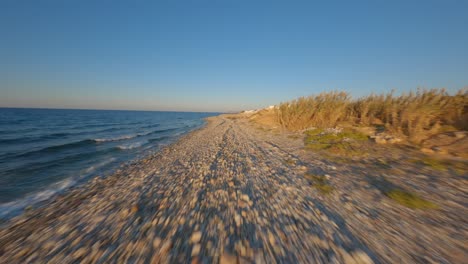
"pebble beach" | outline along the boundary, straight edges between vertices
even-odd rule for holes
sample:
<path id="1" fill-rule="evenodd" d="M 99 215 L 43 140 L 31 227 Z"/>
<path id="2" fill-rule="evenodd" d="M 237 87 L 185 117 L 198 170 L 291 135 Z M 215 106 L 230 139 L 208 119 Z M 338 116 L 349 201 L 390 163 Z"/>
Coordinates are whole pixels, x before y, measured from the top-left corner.
<path id="1" fill-rule="evenodd" d="M 292 139 L 283 134 L 267 133 L 257 129 L 248 120 L 227 118 L 222 116 L 208 118 L 207 125 L 184 136 L 179 140 L 157 152 L 123 167 L 105 178 L 95 178 L 86 184 L 54 197 L 44 205 L 30 210 L 3 223 L 0 228 L 0 263 L 282 263 L 463 263 L 467 258 L 468 222 L 466 176 L 448 177 L 443 173 L 430 171 L 408 174 L 411 169 L 395 164 L 400 173 L 371 167 L 367 164 L 341 164 L 304 149 L 301 139 Z M 426 211 L 410 209 L 394 203 L 378 190 L 378 175 L 387 173 L 389 178 L 406 186 L 418 186 L 420 194 L 436 201 L 439 209 Z M 333 192 L 325 194 L 316 188 L 304 174 L 322 174 L 333 188 Z"/>

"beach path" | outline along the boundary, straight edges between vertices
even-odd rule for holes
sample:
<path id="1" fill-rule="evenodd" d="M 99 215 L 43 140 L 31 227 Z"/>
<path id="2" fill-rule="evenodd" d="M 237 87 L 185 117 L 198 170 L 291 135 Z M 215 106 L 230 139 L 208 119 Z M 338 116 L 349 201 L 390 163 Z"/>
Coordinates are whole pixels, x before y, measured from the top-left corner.
<path id="1" fill-rule="evenodd" d="M 364 190 L 367 183 L 360 183 L 351 172 L 347 183 L 337 178 L 341 169 L 325 159 L 313 159 L 303 148 L 300 141 L 289 140 L 286 144 L 285 137 L 256 129 L 246 120 L 221 117 L 210 118 L 206 126 L 183 137 L 177 142 L 152 155 L 126 166 L 105 178 L 97 178 L 84 186 L 74 189 L 43 206 L 3 224 L 0 231 L 0 263 L 7 263 L 384 263 L 399 259 L 402 263 L 419 262 L 414 256 L 424 254 L 454 261 L 463 256 L 465 248 L 456 238 L 446 240 L 448 244 L 424 249 L 441 233 L 427 233 L 420 237 L 426 225 L 419 227 L 416 223 L 402 243 L 386 231 L 393 230 L 396 235 L 406 232 L 404 214 L 398 220 L 398 212 L 373 210 L 365 206 L 361 211 L 355 204 L 366 198 L 358 195 L 354 203 L 349 201 L 351 193 L 334 192 L 328 195 L 317 189 L 304 174 L 311 173 L 323 175 L 337 190 L 356 185 L 356 190 Z M 379 227 L 386 222 L 390 227 Z M 339 187 L 346 183 L 348 187 Z"/>

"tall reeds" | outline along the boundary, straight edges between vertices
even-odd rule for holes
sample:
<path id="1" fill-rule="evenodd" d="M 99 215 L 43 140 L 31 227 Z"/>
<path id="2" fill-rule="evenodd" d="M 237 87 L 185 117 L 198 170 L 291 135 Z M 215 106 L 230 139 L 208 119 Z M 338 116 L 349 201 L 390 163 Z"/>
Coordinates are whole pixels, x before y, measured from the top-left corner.
<path id="1" fill-rule="evenodd" d="M 292 130 L 302 130 L 310 127 L 325 128 L 334 127 L 340 122 L 346 122 L 354 125 L 369 126 L 378 124 L 383 125 L 390 132 L 407 136 L 410 141 L 418 143 L 432 135 L 444 130 L 468 130 L 468 89 L 463 89 L 454 95 L 450 95 L 443 89 L 419 89 L 396 97 L 393 92 L 381 95 L 371 95 L 353 100 L 348 93 L 335 91 L 320 94 L 314 96 L 304 97 L 288 102 L 280 104 L 276 111 L 278 122 L 285 128 Z"/>

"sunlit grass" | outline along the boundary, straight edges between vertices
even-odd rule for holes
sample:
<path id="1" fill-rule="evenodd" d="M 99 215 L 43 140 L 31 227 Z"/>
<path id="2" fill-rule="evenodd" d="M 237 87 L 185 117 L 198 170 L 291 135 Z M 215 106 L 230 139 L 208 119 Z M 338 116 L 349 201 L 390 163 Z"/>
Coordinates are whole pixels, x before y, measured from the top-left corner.
<path id="1" fill-rule="evenodd" d="M 307 149 L 316 150 L 325 150 L 331 153 L 340 155 L 351 156 L 362 156 L 366 153 L 360 149 L 360 143 L 368 140 L 367 136 L 361 133 L 355 131 L 349 130 L 344 130 L 340 132 L 333 132 L 322 129 L 316 129 L 306 132 L 305 145 Z"/>
<path id="2" fill-rule="evenodd" d="M 323 175 L 312 175 L 314 174 L 306 173 L 305 176 L 317 190 L 323 194 L 330 194 L 334 189 L 329 183 L 329 182 L 325 176 Z"/>
<path id="3" fill-rule="evenodd" d="M 354 100 L 345 92 L 330 92 L 308 97 L 303 97 L 280 105 L 276 110 L 278 123 L 289 130 L 303 130 L 311 127 L 322 128 L 335 127 L 340 121 L 356 126 L 370 126 L 377 125 L 389 132 L 405 136 L 412 142 L 418 144 L 432 135 L 445 131 L 468 130 L 468 114 L 465 109 L 468 104 L 468 89 L 462 89 L 455 95 L 449 95 L 444 89 L 420 90 L 396 96 L 392 93 L 384 95 L 372 95 Z"/>
<path id="4" fill-rule="evenodd" d="M 465 159 L 465 161 L 461 160 L 455 160 L 443 159 L 436 157 L 426 156 L 419 159 L 410 159 L 409 161 L 416 164 L 422 165 L 423 167 L 443 172 L 444 171 L 452 171 L 459 175 L 464 175 L 468 169 L 468 163 Z"/>
<path id="5" fill-rule="evenodd" d="M 385 193 L 389 198 L 399 203 L 400 204 L 413 209 L 434 209 L 438 208 L 438 206 L 431 202 L 424 199 L 413 193 L 408 192 L 400 189 L 393 189 L 386 192 Z"/>

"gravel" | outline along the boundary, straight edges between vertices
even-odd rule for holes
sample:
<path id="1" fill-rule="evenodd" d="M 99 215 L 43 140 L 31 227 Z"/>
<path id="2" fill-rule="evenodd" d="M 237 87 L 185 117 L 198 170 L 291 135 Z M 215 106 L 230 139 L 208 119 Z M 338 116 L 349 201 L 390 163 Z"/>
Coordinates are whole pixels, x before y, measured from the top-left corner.
<path id="1" fill-rule="evenodd" d="M 234 120 L 221 116 L 210 119 L 206 126 L 183 137 L 177 142 L 154 154 L 125 167 L 109 177 L 95 179 L 86 185 L 54 198 L 46 206 L 31 210 L 3 224 L 0 230 L 0 263 L 464 263 L 467 253 L 467 228 L 466 191 L 452 187 L 462 183 L 449 180 L 431 187 L 428 178 L 412 177 L 406 183 L 420 186 L 422 194 L 429 188 L 446 191 L 443 209 L 429 212 L 408 209 L 394 203 L 383 195 L 367 178 L 367 174 L 381 173 L 378 169 L 369 169 L 368 164 L 340 164 L 303 150 L 302 140 L 291 140 L 284 135 L 259 131 L 244 119 Z M 319 173 L 326 176 L 334 190 L 330 195 L 323 195 L 303 175 L 308 172 Z"/>

